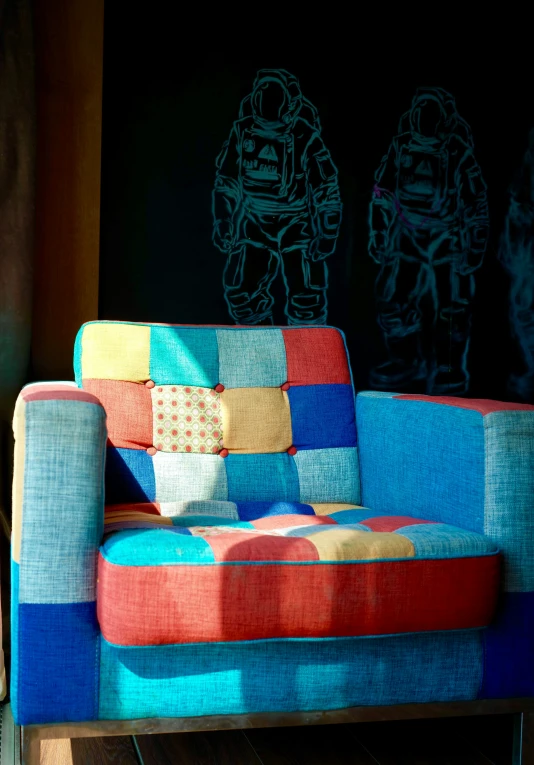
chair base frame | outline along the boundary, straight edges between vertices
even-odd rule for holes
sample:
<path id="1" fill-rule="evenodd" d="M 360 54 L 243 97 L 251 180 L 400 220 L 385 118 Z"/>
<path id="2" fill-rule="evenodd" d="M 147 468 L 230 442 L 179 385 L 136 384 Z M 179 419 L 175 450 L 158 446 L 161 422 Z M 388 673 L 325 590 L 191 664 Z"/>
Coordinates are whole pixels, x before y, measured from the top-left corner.
<path id="1" fill-rule="evenodd" d="M 354 707 L 330 711 L 245 714 L 241 715 L 176 718 L 160 718 L 129 720 L 109 720 L 41 725 L 29 725 L 21 727 L 22 747 L 22 765 L 40 765 L 40 741 L 47 739 L 55 739 L 131 735 L 143 735 L 203 731 L 348 723 L 503 714 L 515 714 L 513 753 L 513 765 L 534 765 L 534 698 L 523 699 L 505 699 L 463 702 L 411 704 L 371 707 Z"/>

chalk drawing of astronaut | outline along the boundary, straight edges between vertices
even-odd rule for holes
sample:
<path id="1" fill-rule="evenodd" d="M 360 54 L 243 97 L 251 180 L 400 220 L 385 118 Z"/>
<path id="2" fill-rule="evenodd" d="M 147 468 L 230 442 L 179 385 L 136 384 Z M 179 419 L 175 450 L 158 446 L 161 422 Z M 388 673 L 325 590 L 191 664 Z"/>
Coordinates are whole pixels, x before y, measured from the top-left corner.
<path id="1" fill-rule="evenodd" d="M 376 174 L 369 216 L 369 253 L 380 266 L 375 288 L 378 320 L 389 357 L 370 372 L 370 385 L 381 390 L 408 390 L 419 380 L 426 380 L 427 394 L 462 394 L 468 391 L 469 379 L 467 364 L 471 325 L 472 303 L 475 286 L 474 274 L 482 263 L 488 240 L 489 226 L 486 186 L 474 155 L 470 128 L 457 112 L 454 98 L 442 88 L 429 87 L 417 89 L 410 110 L 400 119 L 399 132 L 394 138 Z"/>
<path id="2" fill-rule="evenodd" d="M 238 324 L 272 324 L 274 300 L 270 290 L 275 277 L 281 271 L 286 295 L 285 316 L 289 324 L 324 324 L 327 320 L 328 257 L 335 251 L 342 213 L 337 170 L 321 137 L 321 127 L 316 108 L 304 98 L 296 77 L 281 69 L 265 69 L 258 72 L 250 95 L 241 102 L 239 118 L 234 124 L 218 158 L 212 202 L 214 244 L 227 258 L 223 276 L 224 293 L 231 317 Z"/>
<path id="3" fill-rule="evenodd" d="M 499 259 L 511 277 L 510 300 L 510 320 L 512 331 L 520 346 L 525 371 L 511 374 L 508 381 L 508 387 L 511 393 L 526 402 L 534 402 L 534 128 L 529 134 L 529 144 L 520 169 L 509 189 L 509 206 L 499 246 Z"/>

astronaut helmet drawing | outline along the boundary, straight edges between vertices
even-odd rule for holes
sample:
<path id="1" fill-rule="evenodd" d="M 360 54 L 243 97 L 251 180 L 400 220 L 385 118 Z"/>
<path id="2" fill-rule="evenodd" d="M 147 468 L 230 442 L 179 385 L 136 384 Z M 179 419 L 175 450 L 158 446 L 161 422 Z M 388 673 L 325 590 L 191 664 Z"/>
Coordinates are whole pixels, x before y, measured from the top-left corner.
<path id="1" fill-rule="evenodd" d="M 326 323 L 328 274 L 325 258 L 334 252 L 341 221 L 341 205 L 336 169 L 321 136 L 317 110 L 302 94 L 297 78 L 285 70 L 263 69 L 258 72 L 251 93 L 241 101 L 239 115 L 219 156 L 212 202 L 214 245 L 228 257 L 223 276 L 224 293 L 231 317 L 238 323 L 256 324 L 272 322 L 274 302 L 270 287 L 279 273 L 286 293 L 285 314 L 288 324 Z"/>
<path id="2" fill-rule="evenodd" d="M 239 117 L 243 118 L 257 113 L 257 98 L 262 89 L 268 87 L 270 82 L 279 82 L 287 94 L 288 110 L 282 117 L 283 121 L 288 122 L 299 117 L 311 124 L 317 131 L 321 133 L 321 125 L 317 109 L 311 102 L 303 96 L 298 79 L 293 75 L 285 70 L 267 69 L 258 70 L 251 93 L 242 100 L 239 111 Z"/>
<path id="3" fill-rule="evenodd" d="M 454 97 L 442 88 L 426 87 L 417 89 L 410 108 L 400 119 L 399 129 L 378 169 L 369 212 L 369 253 L 380 266 L 375 286 L 378 322 L 383 334 L 388 358 L 371 371 L 370 382 L 375 388 L 409 390 L 426 380 L 426 392 L 438 395 L 445 393 L 460 394 L 467 392 L 469 381 L 467 363 L 471 324 L 471 305 L 474 292 L 474 272 L 480 267 L 487 244 L 489 222 L 485 184 L 474 156 L 472 135 L 469 126 L 457 113 Z"/>

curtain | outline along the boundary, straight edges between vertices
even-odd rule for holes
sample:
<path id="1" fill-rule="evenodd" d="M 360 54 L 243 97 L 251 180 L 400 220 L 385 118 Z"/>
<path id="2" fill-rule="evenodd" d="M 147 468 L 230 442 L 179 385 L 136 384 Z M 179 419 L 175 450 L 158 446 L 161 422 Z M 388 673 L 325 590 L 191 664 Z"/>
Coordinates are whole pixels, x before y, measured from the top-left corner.
<path id="1" fill-rule="evenodd" d="M 31 14 L 31 0 L 0 0 L 0 520 L 3 532 L 9 533 L 9 518 L 12 454 L 11 420 L 14 403 L 19 390 L 27 380 L 30 350 L 33 233 L 35 128 L 34 107 L 34 59 Z M 0 680 L 2 697 L 6 694 L 3 651 L 0 660 Z M 3 587 L 6 587 L 7 560 L 2 560 Z M 8 621 L 4 618 L 4 635 L 7 644 Z"/>

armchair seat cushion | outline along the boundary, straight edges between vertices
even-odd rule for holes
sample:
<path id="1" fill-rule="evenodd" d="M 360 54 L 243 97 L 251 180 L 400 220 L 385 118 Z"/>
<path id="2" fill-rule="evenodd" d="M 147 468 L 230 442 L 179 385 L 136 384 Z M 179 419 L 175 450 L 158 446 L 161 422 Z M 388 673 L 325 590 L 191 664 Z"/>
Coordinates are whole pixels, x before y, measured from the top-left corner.
<path id="1" fill-rule="evenodd" d="M 107 529 L 119 529 L 109 533 L 100 549 L 97 601 L 98 617 L 105 640 L 123 646 L 259 640 L 267 638 L 305 638 L 378 635 L 438 630 L 477 628 L 488 626 L 494 611 L 498 589 L 500 554 L 491 539 L 444 523 L 433 523 L 403 515 L 384 516 L 363 508 L 327 504 L 202 502 L 108 508 Z M 120 531 L 121 516 L 126 527 Z"/>

